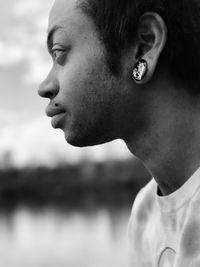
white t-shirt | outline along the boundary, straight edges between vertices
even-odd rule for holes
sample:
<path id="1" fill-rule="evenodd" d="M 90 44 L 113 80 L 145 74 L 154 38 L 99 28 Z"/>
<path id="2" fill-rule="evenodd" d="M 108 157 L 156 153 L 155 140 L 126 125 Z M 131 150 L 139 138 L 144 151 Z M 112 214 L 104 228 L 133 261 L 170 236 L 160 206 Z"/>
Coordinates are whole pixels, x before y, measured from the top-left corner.
<path id="1" fill-rule="evenodd" d="M 198 169 L 184 185 L 176 191 L 169 195 L 161 197 L 157 195 L 157 184 L 153 178 L 139 193 L 135 199 L 129 223 L 128 231 L 129 241 L 129 267 L 200 267 L 200 169 Z"/>

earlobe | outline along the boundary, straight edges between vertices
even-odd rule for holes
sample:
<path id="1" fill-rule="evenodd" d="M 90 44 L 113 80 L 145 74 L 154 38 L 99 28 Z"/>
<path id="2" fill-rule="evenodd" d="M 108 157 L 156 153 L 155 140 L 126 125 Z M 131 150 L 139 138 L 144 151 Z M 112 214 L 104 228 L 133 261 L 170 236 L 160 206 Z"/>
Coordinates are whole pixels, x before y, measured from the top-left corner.
<path id="1" fill-rule="evenodd" d="M 140 61 L 139 59 L 136 63 L 132 73 L 132 76 L 136 83 L 137 83 L 141 82 L 144 78 L 148 70 L 148 65 L 146 61 L 147 60 L 142 59 Z"/>
<path id="2" fill-rule="evenodd" d="M 164 21 L 161 16 L 153 12 L 149 12 L 142 15 L 140 19 L 138 30 L 137 47 L 137 51 L 136 55 L 137 61 L 133 69 L 133 77 L 136 83 L 145 83 L 149 81 L 152 77 L 155 71 L 160 55 L 164 48 L 167 38 L 167 29 Z M 144 64 L 140 64 L 137 62 L 147 62 Z M 138 80 L 136 76 L 142 78 Z"/>

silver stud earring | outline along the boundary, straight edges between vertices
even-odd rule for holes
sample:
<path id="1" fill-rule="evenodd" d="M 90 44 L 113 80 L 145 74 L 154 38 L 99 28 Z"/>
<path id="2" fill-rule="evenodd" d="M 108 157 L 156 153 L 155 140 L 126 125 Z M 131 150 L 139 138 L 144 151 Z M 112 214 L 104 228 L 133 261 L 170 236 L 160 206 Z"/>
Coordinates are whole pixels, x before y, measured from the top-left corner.
<path id="1" fill-rule="evenodd" d="M 142 80 L 147 72 L 148 66 L 146 60 L 142 59 L 140 60 L 138 60 L 137 63 L 136 63 L 132 73 L 132 76 L 135 81 L 138 82 L 142 81 Z"/>

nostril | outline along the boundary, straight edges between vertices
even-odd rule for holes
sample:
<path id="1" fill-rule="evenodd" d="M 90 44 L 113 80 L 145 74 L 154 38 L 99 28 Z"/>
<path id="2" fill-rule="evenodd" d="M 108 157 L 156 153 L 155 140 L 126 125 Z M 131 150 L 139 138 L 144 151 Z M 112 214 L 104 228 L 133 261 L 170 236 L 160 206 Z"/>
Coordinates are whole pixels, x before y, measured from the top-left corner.
<path id="1" fill-rule="evenodd" d="M 48 82 L 50 83 L 43 82 L 39 87 L 38 93 L 41 97 L 48 98 L 52 99 L 52 98 L 56 96 L 59 90 L 58 91 L 58 87 L 55 83 L 51 82 Z"/>
<path id="2" fill-rule="evenodd" d="M 55 96 L 54 95 L 52 92 L 48 91 L 46 93 L 45 91 L 43 95 L 42 96 L 42 97 L 51 99 Z"/>

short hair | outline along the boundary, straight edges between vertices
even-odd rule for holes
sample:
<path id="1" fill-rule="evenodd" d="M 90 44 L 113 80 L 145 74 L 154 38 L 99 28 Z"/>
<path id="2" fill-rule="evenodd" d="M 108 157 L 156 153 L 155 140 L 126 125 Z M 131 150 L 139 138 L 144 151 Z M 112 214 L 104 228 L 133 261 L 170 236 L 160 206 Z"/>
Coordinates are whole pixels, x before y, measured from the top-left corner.
<path id="1" fill-rule="evenodd" d="M 166 24 L 168 32 L 167 41 L 159 60 L 159 64 L 165 64 L 174 79 L 175 79 L 187 86 L 191 87 L 190 90 L 192 94 L 196 94 L 200 93 L 200 7 L 200 0 L 113 0 L 79 0 L 80 6 L 84 13 L 91 17 L 104 44 L 107 52 L 107 61 L 112 73 L 117 75 L 118 71 L 119 61 L 122 51 L 130 46 L 134 41 L 136 35 L 139 19 L 145 12 L 156 12 L 162 17 Z"/>

